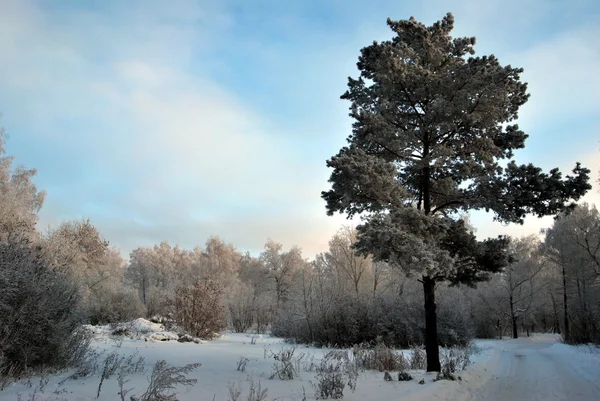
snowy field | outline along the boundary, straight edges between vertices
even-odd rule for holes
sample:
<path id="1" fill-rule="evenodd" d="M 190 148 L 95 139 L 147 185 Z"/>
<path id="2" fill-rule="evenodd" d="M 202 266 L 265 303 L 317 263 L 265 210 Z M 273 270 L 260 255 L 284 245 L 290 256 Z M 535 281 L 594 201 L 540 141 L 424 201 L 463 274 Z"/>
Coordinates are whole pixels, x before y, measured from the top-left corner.
<path id="1" fill-rule="evenodd" d="M 171 367 L 197 363 L 202 365 L 189 374 L 189 378 L 199 380 L 192 388 L 177 387 L 177 399 L 184 401 L 226 401 L 231 399 L 230 389 L 241 391 L 239 401 L 246 401 L 252 384 L 268 390 L 265 400 L 292 401 L 315 400 L 316 366 L 329 350 L 299 346 L 295 349 L 295 357 L 303 356 L 295 365 L 298 375 L 292 380 L 271 379 L 276 361 L 273 357 L 279 350 L 293 347 L 277 338 L 261 335 L 227 333 L 212 341 L 178 343 L 176 334 L 165 330 L 161 325 L 138 319 L 130 333 L 133 338 L 116 338 L 110 335 L 110 328 L 106 326 L 94 328 L 95 338 L 93 345 L 100 355 L 97 359 L 99 365 L 113 352 L 123 356 L 135 355 L 134 361 L 140 356 L 144 358 L 144 371 L 129 375 L 125 388 L 131 390 L 124 399 L 144 393 L 153 365 L 160 360 L 165 360 Z M 384 381 L 383 373 L 375 371 L 360 371 L 354 392 L 346 386 L 343 399 L 352 401 L 429 400 L 514 399 L 515 393 L 509 394 L 499 379 L 516 380 L 514 388 L 529 392 L 527 377 L 514 377 L 514 362 L 521 363 L 525 358 L 516 355 L 525 355 L 537 364 L 544 363 L 546 356 L 564 363 L 564 369 L 588 384 L 580 399 L 575 392 L 572 399 L 590 400 L 599 398 L 584 398 L 594 394 L 600 395 L 600 351 L 589 347 L 573 347 L 558 343 L 555 336 L 539 335 L 528 339 L 510 340 L 475 340 L 478 352 L 471 357 L 472 362 L 466 370 L 457 373 L 461 380 L 453 381 L 443 380 L 435 381 L 435 376 L 421 371 L 409 371 L 414 380 L 398 381 L 395 373 L 392 381 Z M 98 399 L 97 395 L 102 369 L 101 365 L 99 371 L 86 378 L 68 379 L 73 372 L 9 384 L 0 394 L 1 400 L 121 400 L 116 374 L 104 381 Z M 581 387 L 568 373 L 556 378 L 545 368 L 549 376 L 541 385 L 546 387 L 549 382 L 567 378 L 569 385 Z M 246 358 L 245 368 L 239 367 L 241 358 Z M 554 400 L 562 398 L 550 397 L 542 399 Z M 497 384 L 503 392 L 493 386 Z"/>

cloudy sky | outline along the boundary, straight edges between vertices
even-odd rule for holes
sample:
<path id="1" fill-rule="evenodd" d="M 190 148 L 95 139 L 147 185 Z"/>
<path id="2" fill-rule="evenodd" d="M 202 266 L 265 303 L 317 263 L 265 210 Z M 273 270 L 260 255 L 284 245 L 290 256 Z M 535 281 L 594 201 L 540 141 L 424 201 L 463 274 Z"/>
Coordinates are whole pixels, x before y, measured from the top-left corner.
<path id="1" fill-rule="evenodd" d="M 135 247 L 152 245 L 164 240 L 186 247 L 204 243 L 209 235 L 217 235 L 241 249 L 259 252 L 269 237 L 288 247 L 299 245 L 308 257 L 326 249 L 328 239 L 345 221 L 342 216 L 327 217 L 319 192 L 328 188 L 325 160 L 337 152 L 349 132 L 348 104 L 338 98 L 344 91 L 348 76 L 357 74 L 355 65 L 360 47 L 392 37 L 385 23 L 386 18 L 403 19 L 413 16 L 429 25 L 450 10 L 456 16 L 455 36 L 477 36 L 477 54 L 495 53 L 502 63 L 523 67 L 532 97 L 521 113 L 520 125 L 531 135 L 525 150 L 518 152 L 517 161 L 570 170 L 578 159 L 597 173 L 600 168 L 600 2 L 593 0 L 400 1 L 396 0 L 188 0 L 0 0 L 0 122 L 9 134 L 7 150 L 21 164 L 38 169 L 37 185 L 48 192 L 39 227 L 55 226 L 65 220 L 89 217 L 111 243 L 127 254 Z M 530 218 L 524 226 L 501 226 L 481 212 L 471 217 L 480 236 L 535 233 L 550 221 Z M 586 200 L 600 204 L 597 185 Z"/>

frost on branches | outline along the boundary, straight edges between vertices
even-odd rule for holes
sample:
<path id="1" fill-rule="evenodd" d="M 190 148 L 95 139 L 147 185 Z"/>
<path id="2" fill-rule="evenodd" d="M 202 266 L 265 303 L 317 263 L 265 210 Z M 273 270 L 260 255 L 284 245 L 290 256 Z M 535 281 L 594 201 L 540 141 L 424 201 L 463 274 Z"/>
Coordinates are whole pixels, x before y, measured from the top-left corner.
<path id="1" fill-rule="evenodd" d="M 347 145 L 326 163 L 332 170 L 330 181 L 332 188 L 322 193 L 329 215 L 339 212 L 351 217 L 359 213 L 363 218 L 356 247 L 360 253 L 373 255 L 376 261 L 385 261 L 412 274 L 422 282 L 425 295 L 427 371 L 440 371 L 436 319 L 435 283 L 443 280 L 469 284 L 486 279 L 489 273 L 502 269 L 507 263 L 507 238 L 499 238 L 477 241 L 469 228 L 460 218 L 461 213 L 479 209 L 493 211 L 498 221 L 521 223 L 526 214 L 541 216 L 559 213 L 571 200 L 577 200 L 589 190 L 589 170 L 576 163 L 572 175 L 564 177 L 556 168 L 547 173 L 530 164 L 518 166 L 512 159 L 514 150 L 524 148 L 527 136 L 515 123 L 519 109 L 528 99 L 527 84 L 520 81 L 522 69 L 502 65 L 494 55 L 474 57 L 475 37 L 454 38 L 450 36 L 454 23 L 453 15 L 449 14 L 429 27 L 413 19 L 387 22 L 395 36 L 391 40 L 374 43 L 362 49 L 358 64 L 360 78 L 349 78 L 348 89 L 341 98 L 351 102 L 350 114 L 355 123 Z"/>

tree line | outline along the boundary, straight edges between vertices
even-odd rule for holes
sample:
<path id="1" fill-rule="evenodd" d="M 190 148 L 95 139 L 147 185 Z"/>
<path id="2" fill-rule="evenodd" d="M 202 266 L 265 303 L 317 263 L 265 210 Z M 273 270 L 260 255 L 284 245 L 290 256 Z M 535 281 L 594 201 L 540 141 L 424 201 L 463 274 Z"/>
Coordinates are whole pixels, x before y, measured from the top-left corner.
<path id="1" fill-rule="evenodd" d="M 569 342 L 599 342 L 600 215 L 594 205 L 574 204 L 591 188 L 588 169 L 576 163 L 571 175 L 563 176 L 557 168 L 546 173 L 531 164 L 517 165 L 513 152 L 524 147 L 527 136 L 515 123 L 519 108 L 528 100 L 527 85 L 519 80 L 522 69 L 502 65 L 494 55 L 473 57 L 475 38 L 451 38 L 454 22 L 451 13 L 429 27 L 413 19 L 387 22 L 395 37 L 363 48 L 358 63 L 360 77 L 350 78 L 343 99 L 351 101 L 350 114 L 355 121 L 347 145 L 326 162 L 331 169 L 331 189 L 322 193 L 328 212 L 364 217 L 357 227 L 343 227 L 330 239 L 328 249 L 311 260 L 304 256 L 300 247 L 287 248 L 269 239 L 260 255 L 252 255 L 215 236 L 191 250 L 166 242 L 133 250 L 126 262 L 88 219 L 69 221 L 43 232 L 36 229 L 37 216 L 46 195 L 33 184 L 35 170 L 12 166 L 13 159 L 4 155 L 4 134 L 0 135 L 0 371 L 24 369 L 37 364 L 69 364 L 70 348 L 85 341 L 78 328 L 81 323 L 102 324 L 124 321 L 143 316 L 170 320 L 193 335 L 210 338 L 224 330 L 270 332 L 300 342 L 338 346 L 383 342 L 393 346 L 426 345 L 428 371 L 439 371 L 439 345 L 467 344 L 472 337 L 518 336 L 538 331 L 557 331 Z M 493 211 L 496 220 L 521 224 L 526 214 L 557 217 L 541 237 L 477 239 L 467 217 L 471 209 Z"/>

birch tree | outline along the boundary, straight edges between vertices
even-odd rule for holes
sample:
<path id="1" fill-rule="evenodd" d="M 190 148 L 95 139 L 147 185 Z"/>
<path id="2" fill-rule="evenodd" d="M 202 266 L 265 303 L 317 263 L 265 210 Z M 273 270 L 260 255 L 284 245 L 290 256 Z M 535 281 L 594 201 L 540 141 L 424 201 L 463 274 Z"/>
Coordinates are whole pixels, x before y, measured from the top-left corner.
<path id="1" fill-rule="evenodd" d="M 14 157 L 6 156 L 5 145 L 5 130 L 0 126 L 0 240 L 6 241 L 11 237 L 25 237 L 30 238 L 35 235 L 35 227 L 38 218 L 37 214 L 42 207 L 45 197 L 45 191 L 39 191 L 33 181 L 37 171 L 20 166 L 13 167 Z"/>
<path id="2" fill-rule="evenodd" d="M 523 318 L 532 312 L 536 295 L 541 291 L 541 281 L 537 280 L 543 269 L 544 265 L 536 260 L 534 256 L 540 243 L 536 237 L 532 236 L 524 238 L 518 239 L 511 244 L 511 250 L 514 260 L 505 268 L 500 285 L 504 293 L 504 297 L 508 306 L 508 315 L 511 321 L 513 338 L 518 338 L 518 320 Z"/>
<path id="3" fill-rule="evenodd" d="M 600 299 L 597 294 L 600 286 L 600 272 L 598 262 L 600 258 L 600 215 L 594 206 L 590 206 L 584 203 L 570 212 L 561 213 L 551 227 L 545 231 L 544 247 L 547 257 L 557 266 L 561 292 L 563 315 L 564 339 L 568 342 L 578 342 L 597 341 L 600 336 L 600 325 L 596 322 L 600 321 Z"/>

